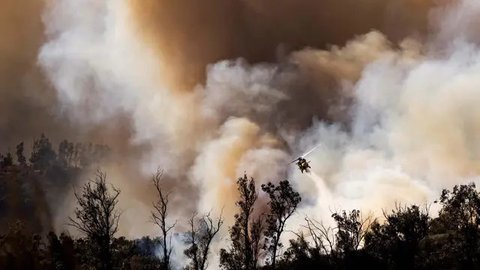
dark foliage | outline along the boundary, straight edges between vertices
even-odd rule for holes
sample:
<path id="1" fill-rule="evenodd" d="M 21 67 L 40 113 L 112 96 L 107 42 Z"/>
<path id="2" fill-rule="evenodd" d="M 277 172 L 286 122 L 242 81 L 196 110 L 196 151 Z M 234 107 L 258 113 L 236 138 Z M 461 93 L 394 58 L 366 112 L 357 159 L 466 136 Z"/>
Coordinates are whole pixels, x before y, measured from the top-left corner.
<path id="1" fill-rule="evenodd" d="M 368 231 L 370 224 L 369 219 L 362 219 L 361 215 L 359 210 L 353 210 L 350 212 L 343 211 L 340 213 L 335 213 L 331 216 L 335 221 L 337 225 L 336 242 L 336 250 L 339 254 L 343 254 L 348 255 L 353 252 L 358 250 L 363 241 L 365 236 Z"/>
<path id="2" fill-rule="evenodd" d="M 372 224 L 371 229 L 367 234 L 365 238 L 365 250 L 374 257 L 386 263 L 392 269 L 417 269 L 423 264 L 419 260 L 418 254 L 420 241 L 426 237 L 428 232 L 430 219 L 427 211 L 422 211 L 418 206 L 414 205 L 409 207 L 402 207 L 398 206 L 396 210 L 389 214 L 385 214 L 385 220 L 382 224 L 376 221 Z"/>
<path id="3" fill-rule="evenodd" d="M 277 249 L 282 247 L 280 240 L 280 238 L 285 228 L 286 221 L 292 216 L 301 200 L 299 193 L 294 191 L 288 180 L 283 180 L 277 186 L 271 183 L 265 184 L 261 186 L 262 190 L 268 195 L 270 200 L 268 204 L 270 208 L 266 220 L 267 226 L 265 232 L 265 248 L 271 256 L 268 261 L 274 269 L 276 267 Z"/>
<path id="4" fill-rule="evenodd" d="M 24 155 L 24 143 L 22 142 L 16 146 L 16 150 L 17 160 L 18 164 L 22 165 L 26 165 L 26 157 Z"/>
<path id="5" fill-rule="evenodd" d="M 47 137 L 43 133 L 40 138 L 34 141 L 31 156 L 29 160 L 32 165 L 34 169 L 40 170 L 44 170 L 55 162 L 57 156 L 55 152 L 52 147 L 51 143 Z"/>
<path id="6" fill-rule="evenodd" d="M 254 205 L 258 197 L 255 186 L 255 182 L 252 178 L 248 179 L 247 175 L 245 175 L 237 180 L 237 185 L 240 197 L 236 204 L 239 210 L 239 213 L 235 214 L 235 223 L 230 229 L 231 248 L 227 249 L 221 249 L 220 254 L 220 264 L 222 268 L 232 270 L 238 270 L 242 269 L 249 270 L 256 269 L 258 262 L 261 249 L 261 240 L 263 232 L 263 222 L 261 217 L 255 218 L 253 217 Z"/>
<path id="7" fill-rule="evenodd" d="M 454 186 L 453 191 L 443 190 L 439 200 L 439 202 L 442 207 L 439 213 L 439 217 L 431 222 L 429 234 L 422 242 L 422 248 L 421 252 L 425 255 L 425 264 L 429 269 L 433 269 L 440 263 L 447 268 L 468 269 L 480 269 L 480 195 L 474 183 L 466 185 Z"/>
<path id="8" fill-rule="evenodd" d="M 220 251 L 220 266 L 224 269 L 246 270 L 265 269 L 480 269 L 480 195 L 474 184 L 459 185 L 442 192 L 438 202 L 440 209 L 436 218 L 429 217 L 429 211 L 418 206 L 399 206 L 378 220 L 362 217 L 360 210 L 340 211 L 332 215 L 334 226 L 328 228 L 323 222 L 306 217 L 304 225 L 292 231 L 285 230 L 285 224 L 296 211 L 301 199 L 287 181 L 261 186 L 269 205 L 256 206 L 258 196 L 254 180 L 245 175 L 237 180 L 238 194 L 237 213 L 234 217 L 234 223 L 229 229 L 229 246 Z M 108 152 L 108 147 L 64 141 L 54 148 L 48 138 L 43 135 L 35 141 L 30 152 L 24 143 L 17 144 L 15 152 L 0 154 L 0 269 L 45 269 L 49 270 L 84 269 L 156 269 L 169 270 L 173 264 L 171 260 L 172 248 L 171 243 L 176 222 L 170 221 L 168 215 L 175 205 L 169 205 L 169 193 L 162 188 L 161 171 L 152 178 L 157 195 L 151 216 L 161 232 L 158 238 L 145 237 L 133 240 L 115 236 L 119 219 L 116 206 L 120 191 L 110 188 L 104 173 L 98 173 L 93 181 L 88 183 L 76 194 L 78 205 L 70 224 L 84 233 L 84 238 L 73 238 L 67 233 L 57 234 L 52 232 L 50 204 L 63 202 L 61 194 L 73 185 L 80 174 L 106 156 Z M 189 232 L 181 232 L 187 245 L 184 253 L 189 260 L 182 265 L 185 269 L 204 270 L 210 264 L 219 262 L 208 262 L 211 245 L 218 235 L 223 222 L 222 216 L 215 220 L 209 214 L 184 221 L 189 227 Z M 292 232 L 296 237 L 283 244 L 278 240 Z M 25 157 L 25 153 L 31 153 L 30 159 Z"/>
<path id="9" fill-rule="evenodd" d="M 214 238 L 219 231 L 223 223 L 223 219 L 221 215 L 215 222 L 210 216 L 210 213 L 198 219 L 194 214 L 189 222 L 190 227 L 190 231 L 187 233 L 186 242 L 188 244 L 188 248 L 183 253 L 190 259 L 190 263 L 184 268 L 187 270 L 205 270 L 208 266 L 208 258 L 210 250 L 210 246 Z"/>
<path id="10" fill-rule="evenodd" d="M 98 171 L 95 179 L 84 185 L 80 193 L 75 192 L 78 206 L 75 210 L 75 218 L 69 218 L 70 224 L 81 232 L 86 235 L 94 254 L 98 261 L 93 263 L 98 269 L 107 270 L 111 270 L 113 266 L 112 261 L 112 244 L 114 236 L 118 229 L 118 225 L 120 214 L 116 208 L 120 191 L 112 187 L 113 191 L 109 191 L 107 186 L 105 173 Z"/>
<path id="11" fill-rule="evenodd" d="M 64 162 L 62 158 L 65 154 L 54 152 L 52 142 L 43 134 L 32 143 L 32 149 L 26 149 L 26 144 L 22 142 L 17 145 L 14 159 L 11 153 L 0 154 L 0 231 L 8 231 L 8 225 L 13 223 L 17 220 L 21 220 L 26 229 L 38 233 L 45 233 L 52 229 L 51 213 L 54 207 L 63 202 L 80 175 L 91 165 L 97 165 L 101 160 L 106 158 L 108 153 L 108 147 L 100 145 L 91 145 L 91 153 L 85 152 L 84 159 L 89 161 L 84 163 L 89 165 L 83 167 L 76 164 L 75 158 L 70 158 L 71 162 Z M 80 147 L 89 149 L 88 145 L 77 143 Z M 64 140 L 60 145 L 65 144 L 72 145 L 74 144 Z M 31 153 L 30 158 L 26 158 L 25 153 Z"/>

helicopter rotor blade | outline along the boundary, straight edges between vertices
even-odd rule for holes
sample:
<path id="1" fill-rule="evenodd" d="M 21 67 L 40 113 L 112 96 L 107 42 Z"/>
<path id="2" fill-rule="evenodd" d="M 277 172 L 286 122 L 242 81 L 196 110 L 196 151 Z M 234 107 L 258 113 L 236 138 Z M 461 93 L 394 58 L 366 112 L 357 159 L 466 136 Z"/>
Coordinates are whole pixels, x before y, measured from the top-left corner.
<path id="1" fill-rule="evenodd" d="M 310 150 L 301 156 L 303 158 L 304 158 L 311 153 L 322 144 L 318 144 L 318 145 L 314 147 Z"/>
<path id="2" fill-rule="evenodd" d="M 299 158 L 298 158 L 294 160 L 289 163 L 290 164 L 294 163 L 294 162 L 298 161 Z"/>

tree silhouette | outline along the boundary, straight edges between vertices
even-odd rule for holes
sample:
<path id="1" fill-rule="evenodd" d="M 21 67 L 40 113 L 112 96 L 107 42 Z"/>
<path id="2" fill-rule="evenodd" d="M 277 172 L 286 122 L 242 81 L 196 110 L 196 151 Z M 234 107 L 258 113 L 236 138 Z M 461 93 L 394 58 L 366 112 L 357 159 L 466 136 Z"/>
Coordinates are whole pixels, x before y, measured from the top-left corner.
<path id="1" fill-rule="evenodd" d="M 151 215 L 154 223 L 160 228 L 162 236 L 162 254 L 163 252 L 162 263 L 164 269 L 170 269 L 170 259 L 172 251 L 171 237 L 170 231 L 176 226 L 176 222 L 169 224 L 167 220 L 169 211 L 169 197 L 170 193 L 164 191 L 162 187 L 161 183 L 163 172 L 159 170 L 157 170 L 152 179 L 153 184 L 155 188 L 158 198 L 153 204 L 153 210 L 151 211 Z"/>
<path id="2" fill-rule="evenodd" d="M 442 243 L 442 249 L 449 252 L 442 252 L 442 258 L 449 254 L 451 258 L 444 258 L 450 261 L 458 261 L 459 267 L 472 269 L 480 267 L 480 194 L 476 189 L 476 185 L 473 183 L 467 185 L 458 185 L 454 186 L 452 191 L 446 190 L 442 191 L 439 202 L 442 206 L 437 219 L 432 222 L 432 229 L 437 235 L 442 234 L 446 236 L 448 240 Z"/>
<path id="3" fill-rule="evenodd" d="M 17 162 L 22 165 L 26 165 L 26 159 L 24 155 L 24 143 L 22 142 L 16 146 L 16 150 Z"/>
<path id="4" fill-rule="evenodd" d="M 32 163 L 33 167 L 38 170 L 43 170 L 47 168 L 56 160 L 56 154 L 52 147 L 52 146 L 48 138 L 43 134 L 42 134 L 40 138 L 34 141 L 33 147 L 30 159 L 30 163 Z"/>
<path id="5" fill-rule="evenodd" d="M 419 250 L 419 245 L 422 239 L 427 236 L 430 219 L 427 211 L 422 211 L 418 206 L 414 205 L 409 207 L 403 207 L 399 206 L 389 214 L 384 214 L 385 220 L 382 224 L 376 221 L 372 224 L 371 229 L 365 236 L 365 247 L 366 251 L 389 265 L 394 269 L 416 269 L 420 266 L 415 263 Z"/>
<path id="6" fill-rule="evenodd" d="M 306 225 L 302 226 L 307 230 L 308 235 L 313 243 L 312 251 L 315 251 L 316 254 L 321 254 L 326 255 L 330 254 L 335 251 L 336 243 L 335 231 L 333 228 L 325 226 L 324 224 L 314 219 L 305 216 Z"/>
<path id="7" fill-rule="evenodd" d="M 223 219 L 221 215 L 215 222 L 210 216 L 210 213 L 200 218 L 196 218 L 196 214 L 194 214 L 189 221 L 190 229 L 187 238 L 186 243 L 190 246 L 183 252 L 191 261 L 189 265 L 184 269 L 189 270 L 205 270 L 208 266 L 208 257 L 210 249 L 210 245 L 212 241 L 216 235 L 219 231 L 223 223 Z"/>
<path id="8" fill-rule="evenodd" d="M 80 193 L 75 192 L 75 196 L 77 200 L 78 205 L 75 210 L 75 218 L 69 217 L 69 224 L 77 229 L 86 235 L 88 239 L 93 245 L 97 257 L 99 261 L 99 268 L 103 270 L 112 270 L 112 250 L 111 246 L 114 236 L 118 229 L 118 225 L 120 214 L 116 209 L 120 192 L 117 188 L 112 187 L 113 190 L 111 195 L 107 187 L 106 180 L 106 174 L 98 170 L 95 179 L 85 184 Z"/>
<path id="9" fill-rule="evenodd" d="M 369 229 L 372 223 L 370 218 L 363 219 L 360 211 L 355 209 L 347 213 L 345 210 L 340 213 L 331 214 L 337 225 L 336 240 L 336 248 L 337 252 L 344 254 L 354 251 L 358 250 L 363 241 L 365 236 Z"/>
<path id="10" fill-rule="evenodd" d="M 65 234 L 61 234 L 59 239 L 55 233 L 51 232 L 47 236 L 47 241 L 46 250 L 48 253 L 49 263 L 52 269 L 64 270 L 71 269 L 75 269 L 75 264 L 74 243 L 73 239 L 69 236 Z"/>
<path id="11" fill-rule="evenodd" d="M 283 259 L 278 262 L 278 269 L 297 269 L 301 270 L 312 269 L 332 269 L 332 264 L 330 259 L 332 255 L 323 253 L 314 245 L 312 245 L 308 242 L 307 237 L 303 232 L 297 233 L 297 239 L 289 239 L 290 245 L 284 254 Z"/>
<path id="12" fill-rule="evenodd" d="M 240 197 L 236 204 L 239 209 L 239 213 L 235 214 L 235 223 L 230 229 L 231 246 L 229 250 L 221 249 L 220 254 L 220 264 L 222 268 L 232 270 L 238 270 L 242 269 L 249 270 L 256 269 L 261 247 L 261 238 L 263 231 L 263 221 L 260 217 L 256 219 L 252 218 L 255 203 L 258 196 L 256 192 L 255 183 L 253 178 L 248 179 L 246 174 L 237 180 L 237 186 Z"/>
<path id="13" fill-rule="evenodd" d="M 276 267 L 277 248 L 281 247 L 280 238 L 284 230 L 286 221 L 292 216 L 301 200 L 299 193 L 294 191 L 288 180 L 280 181 L 278 187 L 270 182 L 261 186 L 263 191 L 268 194 L 270 200 L 268 204 L 270 209 L 266 219 L 267 228 L 266 228 L 265 233 L 266 241 L 265 240 L 266 248 L 270 254 L 270 261 L 273 269 Z"/>
<path id="14" fill-rule="evenodd" d="M 60 166 L 66 167 L 70 165 L 71 156 L 72 154 L 70 151 L 70 143 L 66 140 L 64 140 L 59 144 L 58 149 L 58 155 L 57 159 Z"/>
<path id="15" fill-rule="evenodd" d="M 0 166 L 1 168 L 5 168 L 9 167 L 13 165 L 13 158 L 10 152 L 8 152 L 6 156 L 2 156 L 2 160 L 0 162 Z"/>

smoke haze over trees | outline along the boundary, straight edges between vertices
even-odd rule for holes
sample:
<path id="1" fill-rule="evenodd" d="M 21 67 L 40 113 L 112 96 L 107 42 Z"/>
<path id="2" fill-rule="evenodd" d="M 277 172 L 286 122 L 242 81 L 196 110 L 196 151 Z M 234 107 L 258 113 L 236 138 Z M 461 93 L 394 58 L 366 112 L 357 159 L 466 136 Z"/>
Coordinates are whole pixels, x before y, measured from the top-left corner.
<path id="1" fill-rule="evenodd" d="M 399 205 L 391 212 L 385 211 L 382 218 L 365 217 L 359 210 L 341 211 L 332 214 L 333 226 L 326 226 L 324 222 L 305 217 L 305 222 L 294 231 L 287 230 L 289 217 L 297 214 L 296 209 L 301 201 L 299 194 L 294 191 L 286 179 L 277 185 L 270 183 L 262 186 L 262 191 L 268 195 L 269 208 L 258 210 L 258 193 L 254 179 L 245 175 L 237 179 L 237 187 L 241 196 L 237 202 L 238 212 L 235 216 L 235 223 L 228 229 L 230 233 L 228 248 L 220 250 L 220 260 L 215 262 L 211 247 L 223 224 L 223 217 L 214 218 L 208 213 L 199 217 L 195 214 L 188 220 L 176 221 L 174 225 L 162 225 L 169 217 L 162 207 L 169 206 L 168 195 L 161 187 L 161 173 L 155 174 L 153 184 L 159 190 L 153 213 L 164 213 L 157 221 L 160 227 L 165 226 L 165 232 L 156 238 L 144 237 L 137 239 L 130 239 L 117 235 L 117 228 L 122 219 L 118 203 L 121 199 L 121 191 L 110 185 L 105 173 L 98 171 L 93 179 L 76 192 L 77 207 L 69 224 L 81 232 L 84 237 L 73 237 L 67 233 L 46 232 L 49 228 L 43 228 L 43 232 L 35 233 L 40 227 L 31 226 L 31 222 L 39 221 L 32 216 L 48 210 L 39 208 L 29 211 L 28 215 L 15 217 L 17 221 L 10 221 L 0 236 L 0 268 L 5 269 L 179 269 L 203 269 L 219 263 L 221 269 L 342 269 L 370 267 L 377 269 L 475 269 L 479 267 L 480 228 L 477 221 L 480 211 L 480 193 L 474 184 L 456 186 L 451 190 L 443 190 L 436 204 L 440 207 L 437 217 L 432 217 L 427 209 L 414 205 Z M 15 162 L 9 154 L 1 156 L 2 185 L 11 185 L 16 179 L 4 176 L 13 174 L 24 175 L 31 173 L 34 164 Z M 12 211 L 11 194 L 15 190 L 2 190 L 2 212 L 7 213 Z M 169 233 L 173 226 L 183 222 L 188 224 L 185 231 L 179 230 L 174 236 Z M 37 158 L 48 160 L 55 151 L 45 151 L 35 154 Z M 185 253 L 186 261 L 171 260 L 174 253 Z M 182 239 L 186 245 L 171 245 L 173 237 Z M 289 245 L 281 245 L 278 240 L 283 232 L 289 236 L 280 239 L 289 241 Z M 43 135 L 37 142 L 48 148 L 48 139 Z M 8 216 L 2 214 L 2 222 Z"/>

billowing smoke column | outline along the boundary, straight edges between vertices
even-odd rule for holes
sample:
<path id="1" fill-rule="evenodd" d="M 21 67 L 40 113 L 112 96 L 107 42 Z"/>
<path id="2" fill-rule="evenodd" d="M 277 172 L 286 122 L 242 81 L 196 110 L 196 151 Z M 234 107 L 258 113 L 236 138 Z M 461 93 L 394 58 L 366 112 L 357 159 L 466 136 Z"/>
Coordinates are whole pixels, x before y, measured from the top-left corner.
<path id="1" fill-rule="evenodd" d="M 175 194 L 174 203 L 178 218 L 184 217 L 191 211 L 219 211 L 223 206 L 226 217 L 231 218 L 236 196 L 235 179 L 245 171 L 260 183 L 289 178 L 305 199 L 300 212 L 319 218 L 328 217 L 332 208 L 359 208 L 376 212 L 391 207 L 397 202 L 423 204 L 431 201 L 442 188 L 472 180 L 480 171 L 480 61 L 479 38 L 475 31 L 480 13 L 480 4 L 473 0 L 457 1 L 435 9 L 431 16 L 434 33 L 426 34 L 425 19 L 431 6 L 430 1 L 354 1 L 359 7 L 357 16 L 343 20 L 341 15 L 350 16 L 350 1 L 322 1 L 323 7 L 313 1 L 286 1 L 261 21 L 271 1 L 207 1 L 198 7 L 193 2 L 179 1 L 88 1 L 65 0 L 50 2 L 45 12 L 46 42 L 39 51 L 38 60 L 57 94 L 58 109 L 82 130 L 113 123 L 126 132 L 120 136 L 110 135 L 112 145 L 125 145 L 118 150 L 117 163 L 105 164 L 113 182 L 124 190 L 122 232 L 129 235 L 146 234 L 152 230 L 147 223 L 151 196 L 146 179 L 158 167 L 165 170 L 167 181 Z M 241 59 L 216 61 L 224 58 L 244 56 L 251 60 L 276 60 L 272 47 L 284 42 L 295 48 L 306 45 L 321 46 L 346 42 L 347 36 L 352 39 L 344 45 L 323 49 L 305 48 L 287 53 L 277 50 L 277 62 L 253 64 Z M 287 163 L 319 142 L 322 146 L 309 156 L 313 170 L 311 175 L 302 175 Z M 412 10 L 415 21 L 405 21 L 405 27 L 373 21 L 372 11 L 388 14 L 389 18 L 401 18 Z M 303 29 L 326 29 L 324 22 L 330 16 L 334 17 L 329 34 L 312 38 L 317 31 Z M 294 28 L 274 31 L 270 39 L 263 36 L 275 23 L 290 25 Z M 305 10 L 323 9 L 307 16 L 300 18 Z M 207 63 L 205 81 L 201 76 Z M 339 12 L 338 17 L 323 12 Z M 369 31 L 373 26 L 381 31 Z M 404 11 L 393 12 L 394 7 Z"/>

